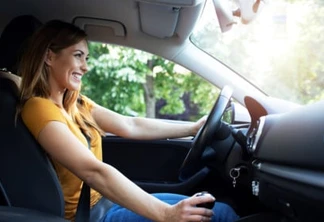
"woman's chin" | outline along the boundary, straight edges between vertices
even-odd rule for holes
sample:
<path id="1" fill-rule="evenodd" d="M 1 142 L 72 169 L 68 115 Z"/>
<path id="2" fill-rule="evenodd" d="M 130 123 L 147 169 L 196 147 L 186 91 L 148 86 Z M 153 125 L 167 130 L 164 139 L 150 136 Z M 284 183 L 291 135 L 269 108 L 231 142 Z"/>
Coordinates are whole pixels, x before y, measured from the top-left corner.
<path id="1" fill-rule="evenodd" d="M 70 86 L 66 88 L 70 91 L 79 91 L 81 88 L 81 82 L 77 83 L 70 84 Z"/>

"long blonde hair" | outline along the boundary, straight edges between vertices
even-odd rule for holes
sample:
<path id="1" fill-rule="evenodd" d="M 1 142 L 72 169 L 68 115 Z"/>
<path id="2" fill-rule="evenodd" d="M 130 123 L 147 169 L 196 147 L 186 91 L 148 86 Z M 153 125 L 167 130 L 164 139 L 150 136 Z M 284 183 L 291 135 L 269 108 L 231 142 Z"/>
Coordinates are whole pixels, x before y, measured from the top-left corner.
<path id="1" fill-rule="evenodd" d="M 46 54 L 49 49 L 55 53 L 57 53 L 66 48 L 78 43 L 83 40 L 86 40 L 87 35 L 82 29 L 72 24 L 57 20 L 53 20 L 48 22 L 35 32 L 29 41 L 28 46 L 20 61 L 18 73 L 22 78 L 20 93 L 20 103 L 17 111 L 18 115 L 26 101 L 32 97 L 39 96 L 37 97 L 48 98 L 50 95 L 50 88 L 48 81 L 49 72 L 47 67 L 45 64 L 45 60 Z M 94 128 L 99 131 L 102 136 L 104 133 L 95 122 L 88 110 L 84 109 L 82 100 L 79 90 L 75 91 L 66 90 L 63 99 L 63 108 L 71 115 L 73 120 L 77 123 L 85 134 L 91 138 L 91 132 L 90 128 Z"/>

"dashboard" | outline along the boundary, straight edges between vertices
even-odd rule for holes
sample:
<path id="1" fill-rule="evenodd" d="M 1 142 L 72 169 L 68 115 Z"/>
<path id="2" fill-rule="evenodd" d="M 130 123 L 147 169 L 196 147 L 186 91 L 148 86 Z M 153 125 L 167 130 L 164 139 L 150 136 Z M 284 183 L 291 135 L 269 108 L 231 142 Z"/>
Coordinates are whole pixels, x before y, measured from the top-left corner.
<path id="1" fill-rule="evenodd" d="M 294 106 L 276 107 L 274 102 L 257 101 L 251 97 L 246 97 L 245 100 L 247 108 L 251 116 L 251 124 L 247 134 L 247 150 L 251 157 L 253 176 L 251 187 L 253 194 L 258 197 L 260 201 L 271 208 L 285 215 L 293 221 L 322 221 L 324 217 L 322 213 L 324 209 L 324 101 L 318 102 L 310 105 L 300 106 Z"/>

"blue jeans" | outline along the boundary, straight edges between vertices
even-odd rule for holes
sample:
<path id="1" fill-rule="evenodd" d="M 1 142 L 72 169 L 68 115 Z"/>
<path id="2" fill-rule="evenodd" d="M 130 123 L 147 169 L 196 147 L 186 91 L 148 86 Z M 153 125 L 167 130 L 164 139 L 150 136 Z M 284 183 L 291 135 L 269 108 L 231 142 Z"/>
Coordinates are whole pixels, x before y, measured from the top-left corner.
<path id="1" fill-rule="evenodd" d="M 152 222 L 150 220 L 138 215 L 131 211 L 116 204 L 114 204 L 107 213 L 105 217 L 103 218 L 102 222 Z M 212 222 L 234 222 L 239 218 L 232 208 L 224 203 L 216 202 L 213 209 L 214 213 L 212 220 Z M 152 195 L 163 201 L 172 205 L 184 199 L 188 198 L 188 196 L 166 193 L 157 193 Z"/>

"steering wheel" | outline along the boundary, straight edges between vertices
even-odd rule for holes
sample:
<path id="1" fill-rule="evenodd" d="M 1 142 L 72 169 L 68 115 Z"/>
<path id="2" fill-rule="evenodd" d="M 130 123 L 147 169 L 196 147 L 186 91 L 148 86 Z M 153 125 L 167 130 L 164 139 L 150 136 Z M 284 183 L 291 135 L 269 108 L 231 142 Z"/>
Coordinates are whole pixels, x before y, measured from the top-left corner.
<path id="1" fill-rule="evenodd" d="M 216 135 L 221 127 L 221 119 L 230 101 L 233 92 L 231 88 L 225 85 L 221 91 L 203 127 L 199 130 L 192 143 L 192 145 L 187 155 L 180 168 L 180 176 L 179 174 L 181 180 L 185 180 L 189 178 L 195 174 L 200 168 L 200 160 L 203 153 L 207 146 L 211 144 L 215 135 Z"/>

